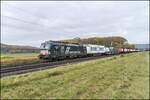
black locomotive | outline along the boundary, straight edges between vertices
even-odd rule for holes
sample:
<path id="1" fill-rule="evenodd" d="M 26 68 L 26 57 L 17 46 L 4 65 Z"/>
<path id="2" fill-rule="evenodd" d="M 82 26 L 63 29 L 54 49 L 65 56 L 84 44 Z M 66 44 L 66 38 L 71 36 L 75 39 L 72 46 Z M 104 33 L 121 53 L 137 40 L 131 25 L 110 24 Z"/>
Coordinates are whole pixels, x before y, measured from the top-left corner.
<path id="1" fill-rule="evenodd" d="M 76 44 L 69 44 L 64 42 L 52 41 L 47 41 L 43 43 L 42 42 L 40 49 L 41 49 L 39 57 L 41 59 L 47 59 L 52 60 L 56 59 L 54 60 L 58 59 L 56 60 L 68 58 L 82 57 L 86 56 L 87 52 L 86 47 L 82 45 Z"/>

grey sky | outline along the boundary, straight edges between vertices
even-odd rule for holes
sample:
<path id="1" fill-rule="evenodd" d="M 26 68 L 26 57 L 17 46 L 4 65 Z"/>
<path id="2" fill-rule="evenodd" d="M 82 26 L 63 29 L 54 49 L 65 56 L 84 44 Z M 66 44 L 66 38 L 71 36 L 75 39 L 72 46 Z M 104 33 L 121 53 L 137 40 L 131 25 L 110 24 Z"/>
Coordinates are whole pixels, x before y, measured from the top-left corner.
<path id="1" fill-rule="evenodd" d="M 69 39 L 77 37 L 83 38 L 92 37 L 99 36 L 97 37 L 110 36 L 122 36 L 126 38 L 131 43 L 149 43 L 149 5 L 148 1 L 119 1 L 121 2 L 113 1 L 86 1 L 82 2 L 78 1 L 48 1 L 20 1 L 22 2 L 16 1 L 3 1 L 1 5 L 2 5 L 1 14 L 1 42 L 4 43 L 11 44 L 26 45 L 39 46 L 42 41 L 48 40 L 52 40 Z"/>

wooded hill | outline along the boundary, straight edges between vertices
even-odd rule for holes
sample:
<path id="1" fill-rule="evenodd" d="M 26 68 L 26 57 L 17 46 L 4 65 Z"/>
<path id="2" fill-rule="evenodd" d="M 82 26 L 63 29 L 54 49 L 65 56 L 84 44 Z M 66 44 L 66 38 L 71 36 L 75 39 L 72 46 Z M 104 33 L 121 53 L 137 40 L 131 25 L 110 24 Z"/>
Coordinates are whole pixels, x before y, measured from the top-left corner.
<path id="1" fill-rule="evenodd" d="M 83 44 L 91 44 L 104 45 L 108 47 L 112 46 L 118 48 L 134 48 L 134 45 L 128 43 L 127 39 L 126 39 L 122 37 L 116 36 L 114 37 L 99 37 L 85 38 L 83 39 L 77 38 L 65 40 L 61 40 L 64 42 L 74 43 Z M 1 42 L 1 53 L 37 53 L 41 50 L 40 49 L 35 47 L 29 46 L 24 46 L 12 45 L 2 44 Z"/>
<path id="2" fill-rule="evenodd" d="M 9 45 L 1 43 L 1 53 L 35 53 L 39 52 L 39 48 L 34 47 L 30 46 L 23 46 L 13 45 Z"/>
<path id="3" fill-rule="evenodd" d="M 124 48 L 134 48 L 134 45 L 128 43 L 127 39 L 123 38 L 124 37 L 115 36 L 113 37 L 99 37 L 85 38 L 84 39 L 76 38 L 67 40 L 63 40 L 63 42 L 75 43 L 84 44 L 91 44 L 104 45 L 108 47 L 112 46 L 117 48 L 121 48 L 119 47 Z"/>

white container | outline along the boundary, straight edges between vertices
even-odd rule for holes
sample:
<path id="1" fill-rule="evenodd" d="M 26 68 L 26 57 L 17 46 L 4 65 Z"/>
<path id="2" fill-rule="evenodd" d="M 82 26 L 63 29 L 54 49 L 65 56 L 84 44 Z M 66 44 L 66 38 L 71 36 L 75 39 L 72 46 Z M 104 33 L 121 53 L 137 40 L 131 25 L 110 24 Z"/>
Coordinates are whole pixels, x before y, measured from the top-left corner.
<path id="1" fill-rule="evenodd" d="M 85 46 L 87 50 L 87 54 L 101 54 L 105 53 L 105 46 L 100 45 L 96 45 L 89 44 L 85 45 L 83 46 Z"/>

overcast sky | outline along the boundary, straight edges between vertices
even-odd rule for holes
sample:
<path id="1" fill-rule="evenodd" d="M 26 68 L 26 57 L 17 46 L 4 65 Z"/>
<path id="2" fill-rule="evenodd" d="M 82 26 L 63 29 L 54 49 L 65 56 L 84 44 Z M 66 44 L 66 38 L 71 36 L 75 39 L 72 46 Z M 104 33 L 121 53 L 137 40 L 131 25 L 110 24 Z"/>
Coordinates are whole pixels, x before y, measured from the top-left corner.
<path id="1" fill-rule="evenodd" d="M 1 43 L 11 44 L 24 45 L 39 46 L 42 41 L 49 40 L 56 40 L 69 39 L 77 37 L 84 38 L 92 37 L 115 36 L 122 36 L 126 38 L 130 43 L 149 43 L 149 5 L 148 1 L 119 1 L 121 2 L 113 1 L 83 1 L 54 1 L 26 1 L 3 1 L 1 5 Z"/>

